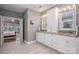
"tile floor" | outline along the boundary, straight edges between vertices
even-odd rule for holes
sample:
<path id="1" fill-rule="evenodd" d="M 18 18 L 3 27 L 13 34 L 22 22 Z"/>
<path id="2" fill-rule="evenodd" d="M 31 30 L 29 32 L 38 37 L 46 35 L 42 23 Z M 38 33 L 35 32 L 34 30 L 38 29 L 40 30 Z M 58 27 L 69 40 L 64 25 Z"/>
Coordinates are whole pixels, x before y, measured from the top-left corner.
<path id="1" fill-rule="evenodd" d="M 20 43 L 16 41 L 12 42 L 4 43 L 3 47 L 0 47 L 0 54 L 59 54 L 59 52 L 44 45 L 40 43 L 36 42 L 32 44 L 29 44 L 29 45 L 25 43 Z"/>

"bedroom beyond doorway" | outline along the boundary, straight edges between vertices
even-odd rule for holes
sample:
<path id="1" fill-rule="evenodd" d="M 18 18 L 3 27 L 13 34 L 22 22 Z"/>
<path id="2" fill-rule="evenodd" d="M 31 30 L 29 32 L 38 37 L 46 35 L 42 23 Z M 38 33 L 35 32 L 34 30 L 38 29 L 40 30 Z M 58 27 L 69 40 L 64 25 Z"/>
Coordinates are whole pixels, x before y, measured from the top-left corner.
<path id="1" fill-rule="evenodd" d="M 2 23 L 2 29 L 3 27 L 2 31 L 3 31 L 1 35 L 4 37 L 0 40 L 2 40 L 2 45 L 5 43 L 16 41 L 21 42 L 23 41 L 23 33 L 22 35 L 23 31 L 22 25 L 23 27 L 22 23 L 23 25 L 22 19 L 15 18 L 9 17 L 3 17 L 3 15 L 1 19 L 3 20 Z"/>

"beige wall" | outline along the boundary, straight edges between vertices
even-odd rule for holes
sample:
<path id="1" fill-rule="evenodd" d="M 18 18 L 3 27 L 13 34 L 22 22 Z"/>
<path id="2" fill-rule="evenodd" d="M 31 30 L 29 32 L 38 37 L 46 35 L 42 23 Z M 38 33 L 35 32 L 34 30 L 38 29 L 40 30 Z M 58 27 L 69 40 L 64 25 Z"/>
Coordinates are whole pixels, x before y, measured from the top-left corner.
<path id="1" fill-rule="evenodd" d="M 27 9 L 24 14 L 24 27 L 23 31 L 24 33 L 23 32 L 24 38 L 24 40 L 27 40 L 27 25 L 28 19 L 27 21 L 28 17 L 27 19 L 28 14 L 27 16 Z"/>
<path id="2" fill-rule="evenodd" d="M 31 41 L 35 40 L 36 32 L 38 29 L 40 25 L 40 13 L 38 13 L 32 10 L 28 9 L 27 8 L 27 12 L 25 14 L 25 18 L 24 16 L 25 20 L 25 30 L 26 28 L 25 33 L 25 40 L 27 41 Z M 30 24 L 31 19 L 34 23 L 35 24 Z"/>

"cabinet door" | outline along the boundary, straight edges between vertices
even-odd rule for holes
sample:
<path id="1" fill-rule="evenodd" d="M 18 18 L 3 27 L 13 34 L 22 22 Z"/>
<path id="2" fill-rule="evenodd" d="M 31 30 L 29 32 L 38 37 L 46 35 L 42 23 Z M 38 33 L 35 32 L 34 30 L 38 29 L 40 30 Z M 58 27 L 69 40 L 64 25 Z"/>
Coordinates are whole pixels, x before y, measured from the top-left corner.
<path id="1" fill-rule="evenodd" d="M 65 51 L 65 41 L 63 37 L 59 35 L 53 35 L 54 43 L 53 41 L 54 45 L 54 49 L 55 48 L 61 52 L 64 53 Z"/>
<path id="2" fill-rule="evenodd" d="M 46 36 L 46 39 L 47 43 L 46 41 L 47 45 L 49 45 L 49 47 L 56 49 L 62 52 L 65 52 L 65 41 L 61 36 L 57 35 L 50 34 L 46 34 L 45 38 Z"/>
<path id="3" fill-rule="evenodd" d="M 59 51 L 64 52 L 65 52 L 65 46 L 64 48 L 65 44 L 65 41 L 63 39 L 59 38 L 60 39 L 57 38 L 55 42 L 55 45 Z"/>
<path id="4" fill-rule="evenodd" d="M 79 38 L 76 38 L 76 50 L 79 55 Z"/>
<path id="5" fill-rule="evenodd" d="M 48 11 L 46 12 L 48 13 L 47 16 L 47 32 L 58 32 L 58 8 L 56 7 L 52 9 L 51 9 Z"/>
<path id="6" fill-rule="evenodd" d="M 51 47 L 52 45 L 53 47 L 53 41 L 52 34 L 45 34 L 45 39 L 46 43 L 45 41 L 46 45 L 47 45 Z"/>
<path id="7" fill-rule="evenodd" d="M 76 53 L 76 45 L 75 38 L 73 41 L 73 38 L 67 38 L 65 44 L 66 49 L 67 53 Z"/>
<path id="8" fill-rule="evenodd" d="M 38 42 L 42 42 L 43 43 L 45 38 L 45 34 L 43 33 L 37 32 L 36 35 L 36 39 Z"/>
<path id="9" fill-rule="evenodd" d="M 60 36 L 62 41 L 63 42 L 64 42 L 63 50 L 61 50 L 65 53 L 76 53 L 76 42 L 74 37 L 62 36 Z"/>

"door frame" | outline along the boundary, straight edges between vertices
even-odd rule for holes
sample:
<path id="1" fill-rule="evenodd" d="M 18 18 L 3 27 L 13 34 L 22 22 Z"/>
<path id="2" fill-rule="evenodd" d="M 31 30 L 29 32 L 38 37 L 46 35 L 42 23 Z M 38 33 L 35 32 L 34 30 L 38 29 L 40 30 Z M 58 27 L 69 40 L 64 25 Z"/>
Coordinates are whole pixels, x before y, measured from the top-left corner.
<path id="1" fill-rule="evenodd" d="M 0 16 L 2 20 L 1 22 L 2 26 L 1 25 L 2 31 L 1 36 L 2 37 L 1 41 L 3 39 L 3 42 L 1 42 L 1 46 L 2 46 L 4 42 L 4 38 L 3 38 L 4 34 L 2 34 L 3 33 L 3 29 L 4 25 L 3 26 L 4 22 L 3 24 L 4 18 L 12 19 L 16 19 L 19 20 L 20 24 L 20 34 L 21 32 L 20 36 L 21 40 L 20 38 L 20 43 L 23 43 L 23 19 L 13 17 L 1 16 Z"/>
<path id="2" fill-rule="evenodd" d="M 1 29 L 0 30 L 1 33 L 0 34 L 1 35 L 0 40 L 0 46 L 2 46 L 4 41 L 4 37 L 2 36 L 4 36 L 3 31 L 3 21 L 4 21 L 2 16 L 0 14 L 0 19 L 1 17 L 0 22 L 1 24 L 0 25 Z"/>

